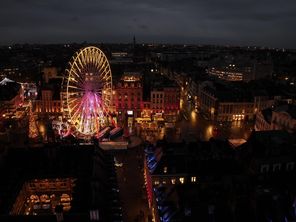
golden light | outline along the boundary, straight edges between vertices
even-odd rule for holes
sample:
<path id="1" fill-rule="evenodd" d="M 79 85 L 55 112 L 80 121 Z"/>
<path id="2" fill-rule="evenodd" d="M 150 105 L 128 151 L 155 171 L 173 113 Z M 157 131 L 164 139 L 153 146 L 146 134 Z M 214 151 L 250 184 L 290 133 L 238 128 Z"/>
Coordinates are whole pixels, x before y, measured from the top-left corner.
<path id="1" fill-rule="evenodd" d="M 167 173 L 167 167 L 164 167 L 164 173 Z"/>
<path id="2" fill-rule="evenodd" d="M 43 137 L 45 134 L 45 127 L 42 123 L 39 127 L 39 131 Z"/>
<path id="3" fill-rule="evenodd" d="M 182 185 L 184 182 L 184 178 L 182 177 L 180 177 L 179 180 L 181 183 Z"/>
<path id="4" fill-rule="evenodd" d="M 183 99 L 180 99 L 180 107 L 182 110 L 184 102 Z"/>
<path id="5" fill-rule="evenodd" d="M 210 111 L 212 115 L 214 114 L 215 110 L 216 109 L 212 107 Z"/>
<path id="6" fill-rule="evenodd" d="M 176 183 L 176 179 L 171 179 L 171 183 L 174 184 Z"/>
<path id="7" fill-rule="evenodd" d="M 191 119 L 193 123 L 196 123 L 197 119 L 197 115 L 195 111 L 193 109 L 191 112 Z"/>
<path id="8" fill-rule="evenodd" d="M 211 138 L 212 136 L 213 138 L 213 125 L 209 125 L 206 129 L 206 133 L 205 137 L 207 137 L 205 139 L 207 140 Z"/>

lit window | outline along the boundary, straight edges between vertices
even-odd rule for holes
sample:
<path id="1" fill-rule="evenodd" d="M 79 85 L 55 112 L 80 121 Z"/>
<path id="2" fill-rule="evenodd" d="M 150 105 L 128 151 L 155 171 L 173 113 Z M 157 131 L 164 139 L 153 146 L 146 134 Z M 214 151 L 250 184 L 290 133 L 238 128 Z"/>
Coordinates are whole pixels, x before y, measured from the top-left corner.
<path id="1" fill-rule="evenodd" d="M 286 169 L 287 171 L 295 169 L 294 168 L 294 162 L 289 162 L 288 164 L 287 162 Z"/>
<path id="2" fill-rule="evenodd" d="M 167 167 L 164 167 L 164 171 L 163 169 L 164 173 L 167 173 Z"/>
<path id="3" fill-rule="evenodd" d="M 195 177 L 191 177 L 191 182 L 196 182 L 196 177 L 194 176 Z"/>
<path id="4" fill-rule="evenodd" d="M 267 164 L 263 164 L 265 165 L 261 165 L 261 167 L 260 172 L 263 173 L 267 173 L 269 170 L 269 165 Z"/>
<path id="5" fill-rule="evenodd" d="M 176 183 L 176 179 L 171 179 L 171 183 L 174 184 Z"/>
<path id="6" fill-rule="evenodd" d="M 273 164 L 273 170 L 274 172 L 279 171 L 280 171 L 281 167 L 281 164 L 279 163 L 275 164 Z"/>
<path id="7" fill-rule="evenodd" d="M 179 180 L 181 183 L 182 185 L 184 182 L 184 178 L 182 177 L 180 177 Z"/>
<path id="8" fill-rule="evenodd" d="M 154 183 L 155 185 L 159 185 L 159 181 L 157 179 Z"/>

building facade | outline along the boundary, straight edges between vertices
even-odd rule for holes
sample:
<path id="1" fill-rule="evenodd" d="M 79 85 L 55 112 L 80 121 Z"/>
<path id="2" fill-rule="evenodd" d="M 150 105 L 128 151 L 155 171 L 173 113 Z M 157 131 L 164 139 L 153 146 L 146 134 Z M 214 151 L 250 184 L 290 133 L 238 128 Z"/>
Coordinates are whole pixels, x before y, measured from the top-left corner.
<path id="1" fill-rule="evenodd" d="M 44 82 L 47 83 L 48 83 L 50 79 L 55 78 L 57 78 L 58 74 L 58 71 L 56 67 L 45 67 L 43 70 L 43 74 Z"/>
<path id="2" fill-rule="evenodd" d="M 179 87 L 175 86 L 170 86 L 172 87 L 167 87 L 155 88 L 151 90 L 151 101 L 150 105 L 153 115 L 162 115 L 163 118 L 167 121 L 172 122 L 176 121 L 178 115 L 180 110 L 180 91 Z"/>
<path id="3" fill-rule="evenodd" d="M 266 109 L 259 112 L 256 115 L 255 130 L 259 131 L 278 130 L 283 130 L 289 133 L 295 133 L 296 131 L 296 105 L 287 104 L 285 105 L 277 106 L 276 108 L 272 109 Z"/>
<path id="4" fill-rule="evenodd" d="M 210 82 L 204 82 L 199 89 L 200 107 L 201 111 L 207 114 L 211 120 L 222 121 L 230 121 L 249 120 L 254 118 L 254 102 L 248 96 L 240 95 L 240 92 L 236 92 L 231 89 L 219 89 L 218 84 L 214 85 L 214 83 Z"/>
<path id="5" fill-rule="evenodd" d="M 62 111 L 62 105 L 61 100 L 57 98 L 55 99 L 53 96 L 53 91 L 49 89 L 45 89 L 41 90 L 41 98 L 37 100 L 35 100 L 34 107 L 34 111 L 37 113 L 46 114 L 44 113 L 56 114 L 60 114 Z"/>
<path id="6" fill-rule="evenodd" d="M 206 70 L 210 77 L 211 76 L 228 81 L 243 81 L 248 82 L 252 80 L 264 78 L 269 77 L 271 76 L 273 69 L 273 68 L 272 64 L 268 61 L 261 62 L 253 61 L 252 62 L 248 62 L 244 64 L 229 64 L 224 66 L 216 67 L 212 67 Z"/>
<path id="7" fill-rule="evenodd" d="M 165 106 L 164 103 L 164 91 L 161 89 L 153 89 L 151 92 L 151 108 L 154 114 L 155 113 L 164 113 Z"/>
<path id="8" fill-rule="evenodd" d="M 143 89 L 142 80 L 142 76 L 138 73 L 125 73 L 121 78 L 119 82 L 115 85 L 115 87 L 113 95 L 113 102 L 118 114 L 119 119 L 123 119 L 127 116 L 129 116 L 133 118 L 140 117 L 141 117 L 142 101 Z"/>
<path id="9" fill-rule="evenodd" d="M 272 129 L 271 124 L 272 111 L 271 108 L 268 108 L 257 112 L 256 115 L 255 125 L 254 127 L 256 131 L 267 131 Z"/>

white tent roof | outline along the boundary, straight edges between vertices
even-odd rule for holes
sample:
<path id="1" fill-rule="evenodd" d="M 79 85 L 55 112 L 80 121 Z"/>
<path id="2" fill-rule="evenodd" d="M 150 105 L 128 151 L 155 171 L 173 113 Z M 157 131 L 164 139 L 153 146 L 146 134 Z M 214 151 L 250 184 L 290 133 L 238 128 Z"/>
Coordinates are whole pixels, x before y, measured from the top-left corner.
<path id="1" fill-rule="evenodd" d="M 0 85 L 5 85 L 9 82 L 14 82 L 14 81 L 5 77 L 0 83 Z"/>

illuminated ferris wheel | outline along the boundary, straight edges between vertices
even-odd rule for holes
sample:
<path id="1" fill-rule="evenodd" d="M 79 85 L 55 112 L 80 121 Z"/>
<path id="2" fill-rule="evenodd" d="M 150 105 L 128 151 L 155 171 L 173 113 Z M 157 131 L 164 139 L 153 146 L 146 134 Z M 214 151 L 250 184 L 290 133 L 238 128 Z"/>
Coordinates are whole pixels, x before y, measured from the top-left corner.
<path id="1" fill-rule="evenodd" d="M 74 126 L 76 131 L 85 136 L 90 136 L 100 131 L 104 126 L 108 125 L 108 119 L 109 107 L 111 106 L 112 96 L 112 76 L 109 63 L 104 53 L 99 48 L 90 46 L 82 49 L 75 54 L 69 63 L 69 68 L 66 72 L 66 78 L 63 84 L 62 97 L 64 106 L 63 111 L 72 126 Z"/>

